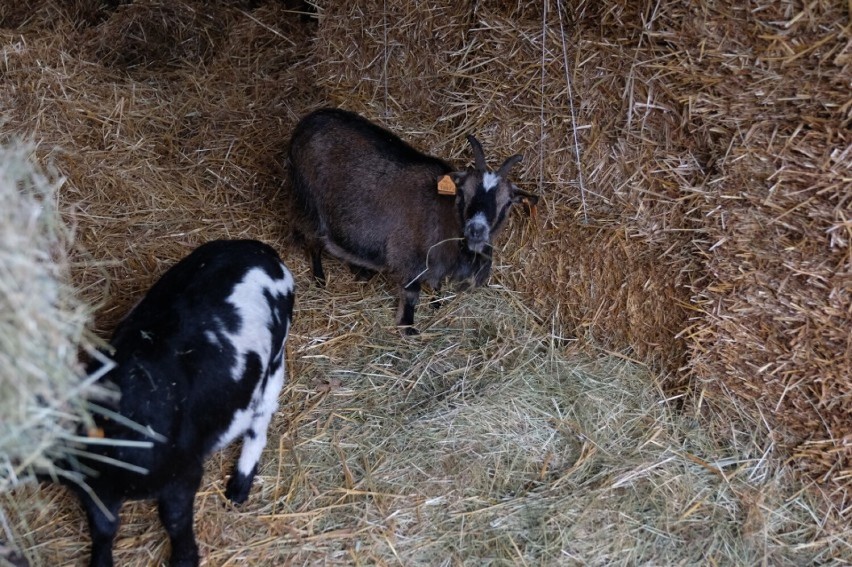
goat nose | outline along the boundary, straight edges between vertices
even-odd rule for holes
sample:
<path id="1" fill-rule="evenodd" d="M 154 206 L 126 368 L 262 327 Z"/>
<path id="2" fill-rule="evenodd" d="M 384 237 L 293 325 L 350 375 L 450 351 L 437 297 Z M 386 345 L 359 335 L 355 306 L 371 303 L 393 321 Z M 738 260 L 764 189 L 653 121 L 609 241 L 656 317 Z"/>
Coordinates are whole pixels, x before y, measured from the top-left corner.
<path id="1" fill-rule="evenodd" d="M 476 239 L 478 240 L 483 238 L 485 233 L 485 226 L 481 224 L 477 223 L 471 223 L 468 228 L 468 237 L 472 239 Z"/>

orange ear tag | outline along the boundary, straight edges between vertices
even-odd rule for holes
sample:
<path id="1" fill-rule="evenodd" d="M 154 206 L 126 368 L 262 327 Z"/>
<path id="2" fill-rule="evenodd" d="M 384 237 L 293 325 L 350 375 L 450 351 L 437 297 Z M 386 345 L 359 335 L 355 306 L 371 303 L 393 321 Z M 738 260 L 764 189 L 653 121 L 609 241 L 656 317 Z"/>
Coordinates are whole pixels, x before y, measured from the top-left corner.
<path id="1" fill-rule="evenodd" d="M 449 175 L 445 175 L 439 178 L 437 187 L 439 195 L 445 195 L 452 196 L 456 195 L 457 191 L 456 185 L 452 179 Z"/>
<path id="2" fill-rule="evenodd" d="M 87 431 L 87 437 L 92 438 L 96 438 L 101 439 L 105 437 L 105 433 L 103 429 L 99 427 L 90 427 Z"/>

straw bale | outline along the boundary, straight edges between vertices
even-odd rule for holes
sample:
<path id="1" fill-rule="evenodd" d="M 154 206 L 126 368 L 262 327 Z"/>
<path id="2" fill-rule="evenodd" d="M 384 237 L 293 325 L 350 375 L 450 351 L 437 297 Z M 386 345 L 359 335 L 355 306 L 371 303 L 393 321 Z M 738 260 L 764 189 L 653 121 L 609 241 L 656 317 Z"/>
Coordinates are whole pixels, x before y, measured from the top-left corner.
<path id="1" fill-rule="evenodd" d="M 47 172 L 34 164 L 32 147 L 20 142 L 4 141 L 0 147 L 0 314 L 0 416 L 0 492 L 7 492 L 21 484 L 33 481 L 36 474 L 59 474 L 54 462 L 63 456 L 67 440 L 74 435 L 76 427 L 87 419 L 85 398 L 96 394 L 95 377 L 88 377 L 78 359 L 79 352 L 93 349 L 93 338 L 87 331 L 92 309 L 78 299 L 70 282 L 68 254 L 73 242 L 72 230 L 61 220 L 58 204 L 58 190 L 62 180 L 54 170 Z M 4 516 L 0 510 L 0 524 L 5 525 Z"/>
<path id="2" fill-rule="evenodd" d="M 4 136 L 0 140 L 0 417 L 0 494 L 5 495 L 35 480 L 36 475 L 60 475 L 64 473 L 58 463 L 67 453 L 68 444 L 80 426 L 90 422 L 86 400 L 105 394 L 95 383 L 97 376 L 87 376 L 79 358 L 80 353 L 100 344 L 88 331 L 93 308 L 80 300 L 71 282 L 69 254 L 74 243 L 73 227 L 67 226 L 60 215 L 59 192 L 63 180 L 54 168 L 37 166 L 33 146 Z M 17 530 L 10 527 L 6 506 L 2 506 L 0 515 L 0 564 L 27 565 L 15 547 Z"/>
<path id="3" fill-rule="evenodd" d="M 640 359 L 677 367 L 685 346 L 675 337 L 684 320 L 684 287 L 695 262 L 687 252 L 688 203 L 682 200 L 681 188 L 694 182 L 699 172 L 689 150 L 673 142 L 681 117 L 665 92 L 655 86 L 657 71 L 647 57 L 625 47 L 636 41 L 637 30 L 628 24 L 636 18 L 635 8 L 614 2 L 605 14 L 582 4 L 557 13 L 554 6 L 539 13 L 531 10 L 519 16 L 516 6 L 478 5 L 477 23 L 468 36 L 471 46 L 466 68 L 491 59 L 482 77 L 471 77 L 471 113 L 463 129 L 491 133 L 491 146 L 526 150 L 527 158 L 519 170 L 520 181 L 539 187 L 546 201 L 533 255 L 520 247 L 511 257 L 519 266 L 510 279 L 513 286 L 540 297 L 542 316 L 554 318 L 559 327 L 618 349 L 628 345 Z"/>
<path id="4" fill-rule="evenodd" d="M 781 427 L 778 439 L 792 449 L 794 459 L 843 504 L 845 491 L 852 487 L 852 401 L 849 397 L 852 374 L 852 241 L 849 237 L 850 183 L 852 176 L 852 105 L 849 100 L 852 60 L 849 56 L 848 11 L 832 2 L 813 2 L 804 11 L 789 3 L 768 4 L 758 11 L 731 7 L 730 12 L 696 11 L 689 17 L 664 17 L 655 34 L 673 44 L 685 65 L 670 70 L 669 87 L 689 110 L 690 125 L 699 139 L 705 140 L 709 156 L 708 177 L 697 202 L 704 221 L 699 249 L 706 259 L 706 280 L 696 287 L 693 302 L 702 309 L 702 318 L 689 329 L 692 374 L 718 395 L 732 394 Z M 690 70 L 690 62 L 702 60 L 702 75 Z"/>
<path id="5" fill-rule="evenodd" d="M 463 37 L 470 19 L 473 2 L 386 2 L 382 0 L 318 4 L 318 27 L 312 55 L 317 84 L 322 90 L 326 104 L 348 108 L 382 122 L 428 152 L 438 152 L 459 141 L 451 139 L 445 123 L 449 118 L 447 102 L 466 80 L 463 73 L 446 72 L 454 67 L 452 63 L 465 42 Z"/>

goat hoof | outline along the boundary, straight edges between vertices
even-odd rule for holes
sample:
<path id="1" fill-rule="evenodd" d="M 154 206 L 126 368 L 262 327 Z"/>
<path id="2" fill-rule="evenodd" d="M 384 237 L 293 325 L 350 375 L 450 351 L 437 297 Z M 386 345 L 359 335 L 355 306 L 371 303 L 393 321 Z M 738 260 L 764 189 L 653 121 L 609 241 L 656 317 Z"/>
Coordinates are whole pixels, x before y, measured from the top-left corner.
<path id="1" fill-rule="evenodd" d="M 228 500 L 237 505 L 244 503 L 247 499 L 251 488 L 251 479 L 240 473 L 235 471 L 229 480 L 226 488 L 225 495 Z"/>
<path id="2" fill-rule="evenodd" d="M 407 326 L 402 328 L 403 332 L 404 335 L 409 336 L 415 336 L 420 334 L 420 331 L 416 328 L 411 326 Z"/>

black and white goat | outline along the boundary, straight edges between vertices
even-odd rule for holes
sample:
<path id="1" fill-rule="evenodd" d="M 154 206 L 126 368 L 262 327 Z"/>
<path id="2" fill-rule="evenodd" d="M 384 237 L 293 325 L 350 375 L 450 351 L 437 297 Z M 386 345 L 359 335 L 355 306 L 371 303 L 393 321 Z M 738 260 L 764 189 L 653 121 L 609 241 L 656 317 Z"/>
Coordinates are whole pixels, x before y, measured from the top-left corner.
<path id="1" fill-rule="evenodd" d="M 171 540 L 171 565 L 198 565 L 199 555 L 193 531 L 193 502 L 201 480 L 205 457 L 242 436 L 242 449 L 224 495 L 238 504 L 247 498 L 266 440 L 268 427 L 286 377 L 284 347 L 291 323 L 294 298 L 293 278 L 272 247 L 252 240 L 219 241 L 205 243 L 167 271 L 115 330 L 111 343 L 116 366 L 104 376 L 105 385 L 114 385 L 121 395 L 113 410 L 122 416 L 118 420 L 96 415 L 96 424 L 108 442 L 131 441 L 130 446 L 92 444 L 74 465 L 86 475 L 84 485 L 69 484 L 80 499 L 87 514 L 92 541 L 91 566 L 112 566 L 112 548 L 122 502 L 127 499 L 157 499 L 159 516 Z"/>
<path id="2" fill-rule="evenodd" d="M 338 109 L 321 109 L 304 117 L 295 128 L 289 149 L 290 175 L 295 204 L 296 228 L 304 239 L 312 264 L 313 275 L 321 286 L 326 282 L 320 254 L 324 250 L 344 261 L 360 273 L 389 272 L 401 285 L 397 322 L 410 334 L 417 334 L 412 324 L 422 282 L 437 290 L 445 279 L 483 285 L 490 275 L 492 242 L 503 226 L 511 205 L 526 199 L 533 206 L 539 198 L 521 190 L 506 178 L 510 170 L 521 159 L 520 155 L 509 157 L 497 171 L 488 170 L 481 144 L 472 136 L 468 137 L 475 159 L 475 167 L 457 171 L 445 161 L 419 152 L 392 133 L 356 114 Z"/>

